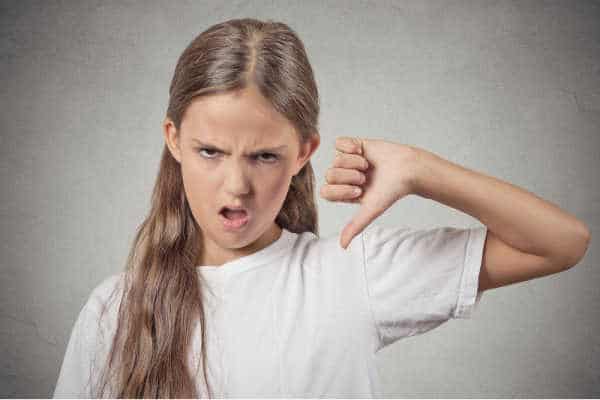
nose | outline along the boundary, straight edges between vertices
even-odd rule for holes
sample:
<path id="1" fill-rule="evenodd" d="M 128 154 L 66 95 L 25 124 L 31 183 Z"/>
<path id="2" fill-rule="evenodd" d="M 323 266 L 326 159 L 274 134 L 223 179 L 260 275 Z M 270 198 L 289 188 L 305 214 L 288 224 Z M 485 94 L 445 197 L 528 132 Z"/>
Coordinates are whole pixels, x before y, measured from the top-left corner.
<path id="1" fill-rule="evenodd" d="M 245 195 L 250 191 L 250 181 L 245 170 L 244 166 L 239 162 L 232 161 L 229 168 L 225 170 L 224 182 L 225 190 L 233 196 L 235 197 Z"/>

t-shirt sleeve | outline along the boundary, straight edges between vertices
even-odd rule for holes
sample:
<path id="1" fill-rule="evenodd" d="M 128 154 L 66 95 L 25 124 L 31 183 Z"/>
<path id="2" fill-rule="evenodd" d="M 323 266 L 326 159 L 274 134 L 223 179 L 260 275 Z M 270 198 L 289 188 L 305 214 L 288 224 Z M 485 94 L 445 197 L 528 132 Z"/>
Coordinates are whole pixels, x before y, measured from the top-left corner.
<path id="1" fill-rule="evenodd" d="M 98 311 L 93 297 L 90 297 L 81 310 L 71 332 L 55 388 L 53 398 L 90 398 L 95 397 L 91 391 L 91 381 L 93 373 L 93 366 L 98 334 Z"/>
<path id="2" fill-rule="evenodd" d="M 379 344 L 376 351 L 402 338 L 424 333 L 440 325 L 451 318 L 470 318 L 480 299 L 483 292 L 478 292 L 478 283 L 487 231 L 486 225 L 469 228 L 439 227 L 427 229 L 399 228 L 386 228 L 371 224 L 361 233 L 362 240 L 366 283 L 369 303 L 378 335 Z"/>

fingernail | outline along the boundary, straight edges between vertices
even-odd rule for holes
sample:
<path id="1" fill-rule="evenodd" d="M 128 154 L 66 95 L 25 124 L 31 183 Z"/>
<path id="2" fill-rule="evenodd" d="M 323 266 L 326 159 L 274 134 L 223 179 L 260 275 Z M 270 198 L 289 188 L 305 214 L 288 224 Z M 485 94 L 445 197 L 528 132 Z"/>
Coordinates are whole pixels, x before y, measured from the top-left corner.
<path id="1" fill-rule="evenodd" d="M 361 193 L 361 189 L 357 187 L 355 187 L 353 191 L 354 194 L 357 195 Z"/>

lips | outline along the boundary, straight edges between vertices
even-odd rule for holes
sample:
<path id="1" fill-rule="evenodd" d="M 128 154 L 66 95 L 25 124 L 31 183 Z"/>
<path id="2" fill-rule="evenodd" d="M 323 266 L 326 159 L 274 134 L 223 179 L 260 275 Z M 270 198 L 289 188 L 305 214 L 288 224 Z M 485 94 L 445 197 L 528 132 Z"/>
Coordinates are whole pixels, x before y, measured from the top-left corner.
<path id="1" fill-rule="evenodd" d="M 234 207 L 227 206 L 221 208 L 219 214 L 224 228 L 229 231 L 240 231 L 244 229 L 248 224 L 251 218 L 250 213 L 249 215 L 248 210 L 242 207 L 232 206 Z"/>

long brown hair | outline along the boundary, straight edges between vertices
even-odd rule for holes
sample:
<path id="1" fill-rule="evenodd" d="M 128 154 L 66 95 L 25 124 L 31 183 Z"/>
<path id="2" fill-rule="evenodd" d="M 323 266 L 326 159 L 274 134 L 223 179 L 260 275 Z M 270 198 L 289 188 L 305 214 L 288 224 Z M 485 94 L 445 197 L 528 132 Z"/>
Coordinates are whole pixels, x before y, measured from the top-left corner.
<path id="1" fill-rule="evenodd" d="M 196 263 L 199 258 L 201 234 L 185 196 L 180 166 L 165 144 L 152 196 L 150 213 L 139 227 L 126 262 L 119 307 L 117 329 L 95 392 L 98 397 L 142 397 L 181 398 L 198 397 L 193 371 L 188 362 L 195 327 L 199 324 L 202 335 L 201 355 L 204 385 L 209 398 L 213 395 L 206 374 L 205 319 Z M 251 84 L 255 84 L 274 108 L 292 123 L 302 144 L 312 135 L 318 135 L 319 104 L 317 87 L 304 46 L 295 32 L 285 23 L 244 18 L 234 19 L 213 25 L 192 40 L 178 60 L 170 86 L 167 114 L 178 131 L 186 108 L 194 98 L 245 88 Z M 314 195 L 314 173 L 309 160 L 297 175 L 293 177 L 287 196 L 275 222 L 281 227 L 296 233 L 309 231 L 318 235 L 317 211 Z M 106 393 L 106 386 L 112 387 L 111 392 Z"/>

